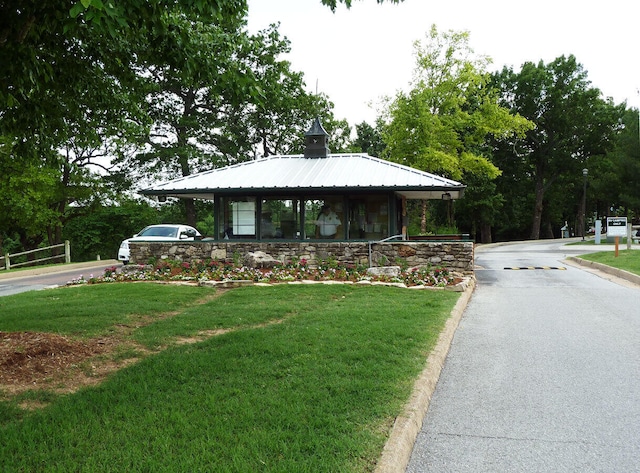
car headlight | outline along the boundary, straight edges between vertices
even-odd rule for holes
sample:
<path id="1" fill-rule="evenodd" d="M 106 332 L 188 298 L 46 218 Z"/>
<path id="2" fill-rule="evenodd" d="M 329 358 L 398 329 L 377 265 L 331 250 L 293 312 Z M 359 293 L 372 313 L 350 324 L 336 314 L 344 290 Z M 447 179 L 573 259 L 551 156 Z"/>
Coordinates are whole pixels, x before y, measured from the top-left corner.
<path id="1" fill-rule="evenodd" d="M 121 249 L 127 249 L 128 251 L 129 247 L 128 241 L 124 240 L 124 242 L 123 240 L 120 246 Z"/>

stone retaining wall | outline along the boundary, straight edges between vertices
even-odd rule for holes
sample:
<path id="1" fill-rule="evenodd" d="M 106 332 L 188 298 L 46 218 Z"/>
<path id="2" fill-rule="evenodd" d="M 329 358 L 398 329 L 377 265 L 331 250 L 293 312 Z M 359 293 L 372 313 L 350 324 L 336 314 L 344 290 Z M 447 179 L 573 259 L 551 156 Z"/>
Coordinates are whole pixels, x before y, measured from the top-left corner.
<path id="1" fill-rule="evenodd" d="M 428 264 L 441 266 L 466 274 L 473 274 L 474 243 L 469 241 L 429 242 L 405 241 L 378 243 L 357 242 L 286 242 L 196 241 L 192 242 L 130 242 L 130 263 L 135 264 L 145 264 L 154 259 L 168 259 L 188 262 L 209 259 L 241 262 L 247 253 L 261 251 L 281 261 L 286 261 L 292 258 L 306 259 L 312 267 L 318 260 L 331 258 L 343 263 L 370 265 L 374 267 L 378 266 L 399 265 L 406 262 L 409 267 Z"/>

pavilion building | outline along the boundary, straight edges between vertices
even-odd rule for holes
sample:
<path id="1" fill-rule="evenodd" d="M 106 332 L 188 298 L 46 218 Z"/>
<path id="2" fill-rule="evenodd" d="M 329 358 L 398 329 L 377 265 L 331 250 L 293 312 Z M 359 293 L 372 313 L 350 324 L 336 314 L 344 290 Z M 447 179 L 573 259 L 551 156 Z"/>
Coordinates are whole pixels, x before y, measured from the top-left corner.
<path id="1" fill-rule="evenodd" d="M 147 196 L 207 199 L 213 200 L 215 229 L 212 240 L 287 241 L 325 239 L 318 231 L 319 218 L 323 208 L 328 207 L 340 223 L 332 238 L 341 241 L 378 241 L 388 239 L 407 240 L 407 200 L 414 199 L 456 200 L 462 196 L 466 186 L 456 181 L 361 153 L 343 154 L 331 154 L 328 145 L 328 135 L 317 118 L 305 135 L 305 152 L 300 155 L 276 155 L 208 171 L 165 182 L 142 191 Z"/>

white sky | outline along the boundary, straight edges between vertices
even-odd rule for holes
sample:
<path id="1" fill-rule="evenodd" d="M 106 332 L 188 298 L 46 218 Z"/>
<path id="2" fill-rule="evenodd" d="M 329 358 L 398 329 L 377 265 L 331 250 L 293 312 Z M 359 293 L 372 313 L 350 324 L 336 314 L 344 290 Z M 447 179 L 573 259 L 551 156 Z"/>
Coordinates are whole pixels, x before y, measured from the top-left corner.
<path id="1" fill-rule="evenodd" d="M 490 71 L 499 70 L 506 64 L 518 71 L 524 62 L 552 61 L 559 56 L 573 54 L 586 71 L 592 84 L 617 103 L 625 101 L 629 107 L 640 107 L 640 68 L 638 32 L 639 17 L 637 0 L 610 0 L 603 2 L 580 0 L 540 0 L 534 1 L 512 0 L 407 0 L 397 5 L 386 3 L 377 5 L 376 0 L 354 0 L 350 11 L 340 4 L 335 14 L 318 0 L 249 0 L 249 29 L 253 32 L 280 21 L 280 33 L 291 41 L 291 54 L 287 57 L 295 71 L 303 72 L 308 90 L 314 93 L 316 86 L 334 102 L 336 119 L 346 118 L 351 126 L 366 120 L 373 126 L 377 113 L 369 104 L 377 104 L 381 96 L 391 96 L 409 83 L 414 67 L 413 42 L 424 38 L 433 23 L 440 30 L 470 31 L 470 47 L 478 54 L 491 57 L 494 61 Z"/>

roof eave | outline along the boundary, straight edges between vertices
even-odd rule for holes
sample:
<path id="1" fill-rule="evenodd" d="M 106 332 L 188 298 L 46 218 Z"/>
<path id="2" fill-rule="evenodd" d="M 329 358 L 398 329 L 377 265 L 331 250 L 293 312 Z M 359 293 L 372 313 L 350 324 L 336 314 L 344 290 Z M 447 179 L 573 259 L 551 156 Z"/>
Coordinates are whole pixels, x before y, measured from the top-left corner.
<path id="1" fill-rule="evenodd" d="M 419 200 L 424 199 L 429 200 L 446 198 L 452 200 L 456 200 L 463 197 L 466 186 L 439 186 L 427 187 L 405 186 L 383 187 L 317 187 L 307 188 L 297 187 L 275 188 L 255 188 L 201 189 L 180 189 L 168 190 L 146 189 L 139 192 L 147 196 L 160 196 L 182 198 L 212 199 L 216 196 L 226 196 L 272 194 L 295 194 L 300 195 L 356 192 L 361 193 L 387 193 L 392 192 L 412 200 Z"/>

